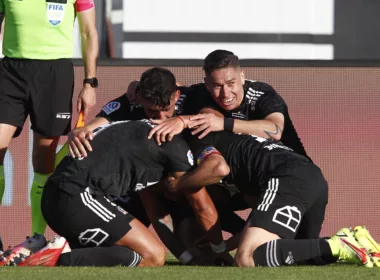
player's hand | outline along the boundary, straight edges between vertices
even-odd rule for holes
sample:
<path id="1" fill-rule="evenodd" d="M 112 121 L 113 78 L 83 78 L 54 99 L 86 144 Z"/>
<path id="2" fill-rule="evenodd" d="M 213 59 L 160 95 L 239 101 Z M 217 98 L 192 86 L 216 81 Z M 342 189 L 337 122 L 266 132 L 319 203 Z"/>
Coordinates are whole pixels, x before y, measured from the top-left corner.
<path id="1" fill-rule="evenodd" d="M 90 144 L 89 140 L 92 140 L 94 135 L 92 131 L 85 127 L 80 127 L 71 131 L 68 135 L 68 143 L 70 155 L 74 158 L 88 157 L 87 156 L 87 151 L 92 151 L 92 148 Z"/>
<path id="2" fill-rule="evenodd" d="M 164 142 L 168 141 L 168 142 L 172 140 L 174 136 L 181 133 L 185 127 L 186 126 L 184 122 L 178 117 L 174 117 L 166 120 L 150 120 L 152 123 L 158 125 L 152 129 L 149 133 L 148 135 L 148 139 L 150 139 L 154 136 L 157 143 L 160 145 Z"/>
<path id="3" fill-rule="evenodd" d="M 130 102 L 135 102 L 136 100 L 136 91 L 138 84 L 139 86 L 139 81 L 132 81 L 129 85 L 126 93 L 127 97 Z"/>
<path id="4" fill-rule="evenodd" d="M 194 135 L 203 132 L 198 136 L 200 140 L 201 139 L 207 135 L 208 133 L 216 131 L 223 131 L 224 129 L 224 118 L 219 117 L 213 114 L 198 114 L 198 115 L 190 117 L 190 122 L 189 120 L 188 127 L 191 129 L 193 129 L 192 134 Z"/>
<path id="5" fill-rule="evenodd" d="M 78 114 L 83 108 L 83 121 L 86 121 L 87 118 L 91 109 L 96 103 L 96 96 L 95 89 L 90 86 L 91 85 L 86 84 L 82 89 L 78 97 L 77 104 L 77 110 Z"/>

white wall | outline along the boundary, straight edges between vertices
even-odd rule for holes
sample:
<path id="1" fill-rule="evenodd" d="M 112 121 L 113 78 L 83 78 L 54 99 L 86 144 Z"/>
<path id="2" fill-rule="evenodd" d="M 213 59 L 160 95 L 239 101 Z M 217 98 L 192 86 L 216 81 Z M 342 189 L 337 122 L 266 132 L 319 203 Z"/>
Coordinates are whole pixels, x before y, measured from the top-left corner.
<path id="1" fill-rule="evenodd" d="M 218 33 L 295 34 L 330 35 L 334 33 L 334 0 L 193 0 L 125 0 L 123 28 L 124 32 L 173 32 Z M 203 58 L 211 51 L 217 48 L 222 48 L 232 50 L 242 58 L 310 59 L 333 59 L 333 46 L 328 44 L 298 44 L 288 43 L 284 44 L 272 43 L 206 43 L 202 42 L 190 43 L 184 42 L 180 43 L 166 42 L 123 42 L 123 58 Z"/>

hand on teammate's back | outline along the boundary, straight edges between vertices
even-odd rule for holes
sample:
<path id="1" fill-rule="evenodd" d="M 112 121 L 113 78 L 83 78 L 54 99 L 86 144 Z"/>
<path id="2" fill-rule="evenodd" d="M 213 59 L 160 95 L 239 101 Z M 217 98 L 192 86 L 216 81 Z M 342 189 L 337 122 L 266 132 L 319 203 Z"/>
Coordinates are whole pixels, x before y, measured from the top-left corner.
<path id="1" fill-rule="evenodd" d="M 166 120 L 151 120 L 152 123 L 157 125 L 152 129 L 148 135 L 149 140 L 150 139 L 154 136 L 157 143 L 160 145 L 164 142 L 168 141 L 169 142 L 172 140 L 175 135 L 179 134 L 183 131 L 186 126 L 183 120 L 181 120 L 185 118 L 184 117 L 178 118 L 180 117 L 174 117 Z"/>
<path id="2" fill-rule="evenodd" d="M 208 133 L 218 131 L 223 131 L 224 129 L 224 118 L 216 116 L 216 115 L 208 113 L 209 114 L 200 114 L 191 117 L 188 126 L 191 129 L 193 129 L 192 134 L 194 135 L 200 133 L 201 133 L 198 137 L 201 139 L 207 135 Z"/>
<path id="3" fill-rule="evenodd" d="M 87 128 L 85 127 L 81 127 L 73 130 L 68 134 L 68 143 L 70 155 L 74 158 L 88 157 L 87 156 L 87 151 L 92 151 L 92 148 L 89 141 L 93 139 L 93 132 Z"/>

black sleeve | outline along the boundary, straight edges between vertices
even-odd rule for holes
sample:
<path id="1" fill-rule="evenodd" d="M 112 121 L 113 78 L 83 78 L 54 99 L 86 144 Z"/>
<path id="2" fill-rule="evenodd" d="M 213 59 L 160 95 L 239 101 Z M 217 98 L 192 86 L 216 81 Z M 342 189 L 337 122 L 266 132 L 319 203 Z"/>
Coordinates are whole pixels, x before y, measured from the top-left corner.
<path id="1" fill-rule="evenodd" d="M 181 101 L 181 109 L 178 113 L 182 115 L 194 115 L 199 113 L 202 108 L 209 107 L 213 106 L 214 102 L 210 94 L 207 90 L 204 84 L 199 84 L 193 85 L 189 87 L 180 87 L 181 95 L 183 98 Z"/>
<path id="2" fill-rule="evenodd" d="M 192 168 L 194 164 L 194 160 L 193 155 L 188 145 L 181 135 L 176 135 L 171 142 L 167 142 L 161 145 L 162 152 L 166 160 L 166 164 L 165 169 L 168 172 L 184 172 Z"/>
<path id="3" fill-rule="evenodd" d="M 248 90 L 247 95 L 251 92 L 256 96 L 257 96 L 257 100 L 254 106 L 251 106 L 250 110 L 249 119 L 252 120 L 259 119 L 263 119 L 269 115 L 273 113 L 277 112 L 281 113 L 285 115 L 287 112 L 287 106 L 285 102 L 279 94 L 275 91 L 273 87 L 267 84 L 263 83 L 259 83 L 259 86 L 250 87 Z"/>
<path id="4" fill-rule="evenodd" d="M 96 116 L 97 117 L 101 117 L 106 118 L 109 122 L 116 121 L 128 120 L 131 112 L 131 104 L 128 99 L 125 93 L 123 95 L 107 103 L 102 109 Z"/>

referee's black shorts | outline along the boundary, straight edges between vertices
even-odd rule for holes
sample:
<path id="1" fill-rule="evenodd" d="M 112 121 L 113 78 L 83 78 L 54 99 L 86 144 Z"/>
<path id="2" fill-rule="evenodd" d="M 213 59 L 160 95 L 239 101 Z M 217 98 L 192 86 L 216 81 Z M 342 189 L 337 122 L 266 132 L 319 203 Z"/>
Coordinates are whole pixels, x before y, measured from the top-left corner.
<path id="1" fill-rule="evenodd" d="M 71 59 L 42 60 L 15 59 L 6 57 L 0 61 L 0 122 L 18 127 L 14 136 L 15 138 L 20 134 L 27 116 L 30 115 L 31 124 L 31 129 L 37 133 L 47 137 L 66 135 L 71 129 L 72 101 L 74 85 L 74 69 Z"/>
<path id="2" fill-rule="evenodd" d="M 88 190 L 83 190 L 83 192 L 73 195 L 66 192 L 58 187 L 53 183 L 48 181 L 44 189 L 41 202 L 42 213 L 47 223 L 52 230 L 61 236 L 66 238 L 72 248 L 102 246 L 112 246 L 131 230 L 130 222 L 135 218 L 122 208 L 103 196 L 90 194 Z"/>

